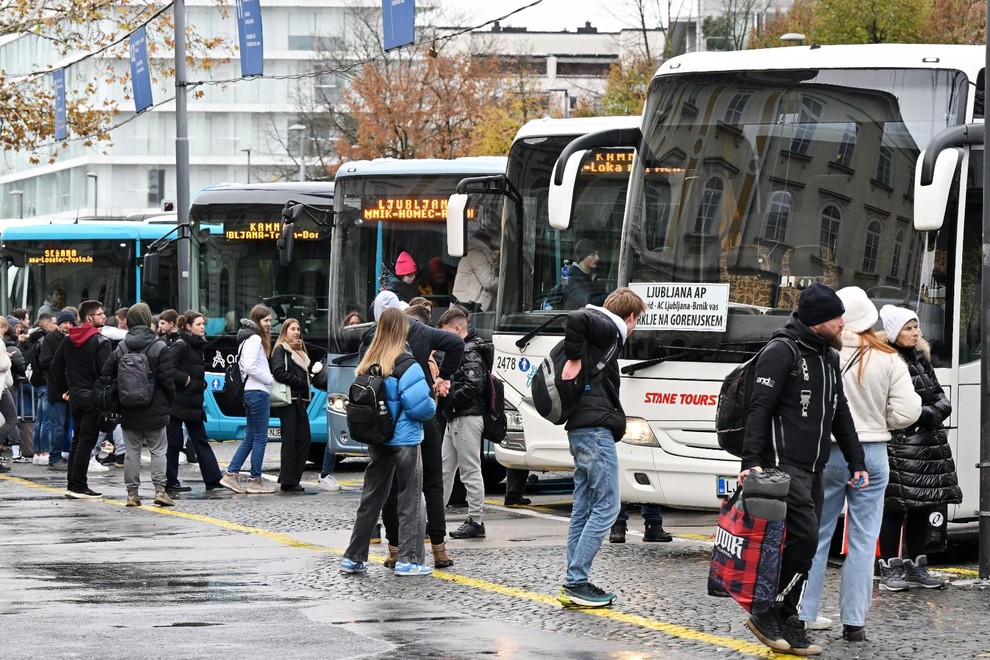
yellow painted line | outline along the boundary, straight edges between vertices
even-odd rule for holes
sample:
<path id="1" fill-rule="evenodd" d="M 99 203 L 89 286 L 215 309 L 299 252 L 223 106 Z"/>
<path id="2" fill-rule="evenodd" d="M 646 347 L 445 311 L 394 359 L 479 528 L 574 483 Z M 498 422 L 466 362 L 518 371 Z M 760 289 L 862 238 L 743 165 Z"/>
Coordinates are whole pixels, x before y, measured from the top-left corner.
<path id="1" fill-rule="evenodd" d="M 934 570 L 936 572 L 946 572 L 968 577 L 979 578 L 979 572 L 975 570 L 958 567 L 936 567 L 934 568 L 930 567 L 930 570 Z"/>
<path id="2" fill-rule="evenodd" d="M 683 626 L 605 608 L 572 608 L 575 612 L 652 630 L 682 639 L 702 642 L 757 657 L 775 657 L 774 652 L 763 645 L 707 633 Z M 284 534 L 208 516 L 185 512 L 166 507 L 151 505 L 134 509 L 208 524 L 232 531 L 256 535 L 286 546 L 306 550 L 343 556 L 344 550 L 305 542 Z M 556 597 L 440 570 L 434 570 L 432 575 L 436 578 L 489 592 L 527 600 L 556 608 L 563 608 Z M 64 489 L 58 489 L 20 478 L 0 475 L 0 479 L 24 486 L 57 493 L 65 493 Z M 121 500 L 102 498 L 93 501 L 124 507 L 126 503 Z M 368 562 L 382 562 L 387 558 L 382 555 L 370 554 Z"/>

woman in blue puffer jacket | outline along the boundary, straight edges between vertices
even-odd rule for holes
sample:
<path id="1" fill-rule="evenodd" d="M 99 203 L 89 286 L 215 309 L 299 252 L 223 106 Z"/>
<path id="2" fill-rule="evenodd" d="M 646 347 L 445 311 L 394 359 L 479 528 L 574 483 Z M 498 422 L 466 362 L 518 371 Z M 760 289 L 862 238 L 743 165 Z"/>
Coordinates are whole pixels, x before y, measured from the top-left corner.
<path id="1" fill-rule="evenodd" d="M 418 576 L 431 574 L 433 569 L 425 564 L 424 548 L 425 520 L 422 509 L 422 463 L 419 446 L 423 438 L 423 422 L 432 418 L 435 412 L 435 404 L 430 395 L 431 389 L 421 367 L 405 349 L 409 326 L 408 317 L 397 308 L 383 310 L 377 322 L 375 337 L 356 370 L 356 375 L 364 375 L 377 366 L 385 378 L 384 384 L 389 412 L 396 425 L 392 439 L 380 445 L 368 444 L 370 463 L 366 469 L 362 494 L 349 544 L 339 568 L 344 573 L 365 573 L 371 536 L 395 477 L 398 483 L 399 553 L 394 572 L 396 576 Z"/>

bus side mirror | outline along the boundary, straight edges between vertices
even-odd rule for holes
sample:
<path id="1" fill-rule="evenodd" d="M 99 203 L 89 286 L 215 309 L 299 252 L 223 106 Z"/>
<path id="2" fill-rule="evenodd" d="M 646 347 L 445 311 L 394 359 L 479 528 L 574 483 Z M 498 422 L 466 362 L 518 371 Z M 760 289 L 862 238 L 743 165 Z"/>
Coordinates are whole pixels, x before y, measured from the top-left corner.
<path id="1" fill-rule="evenodd" d="M 159 252 L 155 251 L 144 254 L 142 266 L 141 281 L 143 287 L 154 288 L 158 286 L 159 280 L 159 269 L 160 257 Z"/>
<path id="2" fill-rule="evenodd" d="M 587 152 L 582 150 L 574 153 L 569 156 L 564 166 L 563 176 L 560 184 L 556 185 L 557 175 L 557 168 L 561 166 L 559 160 L 555 166 L 549 189 L 548 200 L 548 208 L 549 222 L 552 227 L 559 230 L 564 230 L 569 227 L 572 211 L 577 176 Z"/>
<path id="3" fill-rule="evenodd" d="M 930 183 L 924 186 L 922 173 L 925 150 L 918 157 L 914 190 L 914 228 L 918 231 L 934 231 L 942 227 L 951 190 L 961 157 L 960 150 L 955 148 L 947 148 L 939 153 L 935 162 Z"/>
<path id="4" fill-rule="evenodd" d="M 466 211 L 470 196 L 466 194 L 454 194 L 449 197 L 446 211 L 447 235 L 447 250 L 449 255 L 453 257 L 462 257 L 466 251 Z"/>
<path id="5" fill-rule="evenodd" d="M 277 240 L 277 247 L 279 254 L 279 261 L 282 266 L 288 265 L 292 262 L 294 245 L 294 223 L 290 222 L 283 222 L 280 232 L 280 236 Z"/>

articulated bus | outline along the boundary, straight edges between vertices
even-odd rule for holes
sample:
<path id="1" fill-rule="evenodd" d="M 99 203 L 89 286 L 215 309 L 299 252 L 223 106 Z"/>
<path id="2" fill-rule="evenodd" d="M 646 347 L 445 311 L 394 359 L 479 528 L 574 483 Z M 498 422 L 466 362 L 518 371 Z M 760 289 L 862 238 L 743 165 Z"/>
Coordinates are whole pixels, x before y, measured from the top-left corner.
<path id="1" fill-rule="evenodd" d="M 974 519 L 978 506 L 980 316 L 984 93 L 983 46 L 866 45 L 809 47 L 684 55 L 665 62 L 652 80 L 639 129 L 580 137 L 560 156 L 550 194 L 550 224 L 569 227 L 578 171 L 588 149 L 635 148 L 615 279 L 638 290 L 649 306 L 621 355 L 623 405 L 628 416 L 647 421 L 621 478 L 641 496 L 627 499 L 689 507 L 715 507 L 733 489 L 740 462 L 718 448 L 713 422 L 721 381 L 731 369 L 754 354 L 787 319 L 803 289 L 813 283 L 863 287 L 876 305 L 899 304 L 915 309 L 931 346 L 933 363 L 954 409 L 946 424 L 965 499 L 949 513 L 954 520 Z"/>
<path id="2" fill-rule="evenodd" d="M 507 160 L 503 157 L 473 157 L 448 160 L 407 160 L 381 159 L 344 163 L 335 178 L 334 227 L 329 264 L 329 303 L 328 418 L 331 449 L 340 456 L 366 456 L 367 447 L 348 438 L 345 411 L 348 388 L 353 381 L 361 338 L 372 325 L 372 302 L 394 276 L 394 264 L 403 251 L 414 259 L 419 277 L 405 292 L 405 298 L 420 294 L 432 302 L 434 322 L 455 300 L 451 292 L 459 260 L 447 256 L 445 226 L 448 199 L 461 179 L 504 173 Z M 488 196 L 469 211 L 475 224 L 497 238 L 502 211 L 501 198 Z M 471 315 L 471 323 L 483 338 L 491 340 L 494 312 L 476 308 Z M 488 485 L 504 479 L 504 469 L 495 461 L 488 443 L 483 469 Z M 353 311 L 360 315 L 360 324 L 343 326 Z"/>
<path id="3" fill-rule="evenodd" d="M 207 341 L 204 351 L 207 385 L 204 402 L 207 414 L 206 431 L 211 439 L 240 439 L 246 422 L 243 408 L 234 408 L 215 393 L 222 389 L 225 366 L 236 358 L 238 320 L 247 316 L 253 306 L 262 302 L 273 310 L 272 332 L 277 334 L 286 318 L 299 319 L 309 355 L 318 361 L 326 354 L 327 322 L 327 290 L 334 184 L 326 182 L 260 184 L 226 184 L 209 187 L 196 194 L 190 209 L 190 223 L 195 239 L 192 243 L 192 306 L 205 314 Z M 277 246 L 283 210 L 288 202 L 303 203 L 305 211 L 295 220 L 293 261 L 282 266 Z M 308 410 L 314 445 L 310 459 L 321 461 L 326 441 L 325 393 L 313 390 Z M 280 439 L 279 420 L 273 416 L 268 434 L 271 439 Z"/>

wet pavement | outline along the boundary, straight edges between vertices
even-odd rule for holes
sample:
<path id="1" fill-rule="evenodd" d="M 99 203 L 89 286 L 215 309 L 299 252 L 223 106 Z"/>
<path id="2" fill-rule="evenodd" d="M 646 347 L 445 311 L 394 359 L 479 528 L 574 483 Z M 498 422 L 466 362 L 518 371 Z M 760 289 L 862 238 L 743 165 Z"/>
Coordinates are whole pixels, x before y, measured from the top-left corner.
<path id="1" fill-rule="evenodd" d="M 633 512 L 627 545 L 605 545 L 594 565 L 592 580 L 620 596 L 612 609 L 566 610 L 554 600 L 564 571 L 564 545 L 570 501 L 563 474 L 540 480 L 529 508 L 505 508 L 493 492 L 485 517 L 487 539 L 447 541 L 455 566 L 425 578 L 396 578 L 380 564 L 386 548 L 373 544 L 370 570 L 365 576 L 341 575 L 337 567 L 360 495 L 363 464 L 347 460 L 337 472 L 345 491 L 331 494 L 315 488 L 316 473 L 307 473 L 305 494 L 239 495 L 224 491 L 205 492 L 195 466 L 181 466 L 181 480 L 194 488 L 168 510 L 153 506 L 146 466 L 143 508 L 125 508 L 122 469 L 90 474 L 91 486 L 106 496 L 101 501 L 64 500 L 64 475 L 30 465 L 14 465 L 11 473 L 0 475 L 0 642 L 4 658 L 100 657 L 195 658 L 222 654 L 229 657 L 373 658 L 400 657 L 467 658 L 490 654 L 507 657 L 724 658 L 772 656 L 744 627 L 745 614 L 732 600 L 707 597 L 705 587 L 715 515 L 709 512 L 665 511 L 665 527 L 677 536 L 675 543 L 647 544 L 641 540 L 642 520 Z M 944 590 L 892 594 L 876 592 L 865 644 L 843 643 L 839 629 L 813 634 L 829 658 L 990 657 L 990 636 L 985 632 L 990 590 L 952 585 Z M 950 579 L 968 577 L 976 564 L 975 545 L 962 543 L 940 568 Z M 839 570 L 829 570 L 822 614 L 837 619 Z M 467 510 L 448 508 L 448 530 L 460 524 Z M 214 444 L 223 465 L 235 448 L 234 443 Z M 266 470 L 277 470 L 277 445 L 269 449 Z"/>

